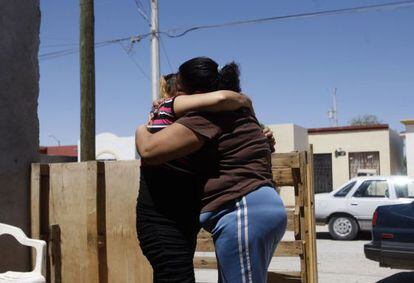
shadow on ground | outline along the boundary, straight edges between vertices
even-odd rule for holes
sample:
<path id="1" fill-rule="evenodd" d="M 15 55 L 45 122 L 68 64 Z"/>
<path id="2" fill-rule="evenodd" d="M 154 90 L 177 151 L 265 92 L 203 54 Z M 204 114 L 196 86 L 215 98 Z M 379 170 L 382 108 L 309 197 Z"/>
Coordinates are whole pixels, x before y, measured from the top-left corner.
<path id="1" fill-rule="evenodd" d="M 355 239 L 356 240 L 370 241 L 371 239 L 371 233 L 369 232 L 360 232 Z M 317 239 L 328 240 L 333 240 L 329 233 L 330 232 L 316 232 L 316 237 Z"/>
<path id="2" fill-rule="evenodd" d="M 414 272 L 399 272 L 401 273 L 397 273 L 388 277 L 376 282 L 377 283 L 410 283 L 414 282 Z"/>

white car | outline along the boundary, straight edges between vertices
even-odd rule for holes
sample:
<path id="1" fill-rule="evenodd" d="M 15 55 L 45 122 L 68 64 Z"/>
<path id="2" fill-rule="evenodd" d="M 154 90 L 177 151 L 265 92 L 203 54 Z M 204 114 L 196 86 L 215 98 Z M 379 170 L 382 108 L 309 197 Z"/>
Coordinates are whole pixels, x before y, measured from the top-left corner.
<path id="1" fill-rule="evenodd" d="M 328 224 L 330 234 L 334 239 L 341 240 L 350 240 L 354 239 L 359 231 L 371 231 L 373 214 L 376 208 L 381 205 L 385 205 L 409 203 L 413 201 L 414 197 L 414 178 L 410 178 L 405 176 L 393 176 L 389 177 L 373 176 L 368 177 L 357 177 L 352 179 L 339 188 L 330 193 L 315 194 L 315 216 L 317 224 Z"/>

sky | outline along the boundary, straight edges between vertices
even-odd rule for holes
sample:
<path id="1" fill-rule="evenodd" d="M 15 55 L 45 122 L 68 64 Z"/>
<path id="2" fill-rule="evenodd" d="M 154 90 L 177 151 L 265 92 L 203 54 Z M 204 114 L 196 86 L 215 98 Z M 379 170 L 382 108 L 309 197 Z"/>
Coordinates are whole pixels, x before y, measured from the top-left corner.
<path id="1" fill-rule="evenodd" d="M 332 104 L 332 92 L 337 87 L 337 101 L 339 125 L 344 127 L 356 115 L 373 114 L 396 131 L 404 131 L 401 119 L 414 119 L 414 6 L 397 9 L 274 21 L 265 23 L 195 31 L 178 38 L 172 38 L 162 35 L 160 51 L 161 73 L 166 74 L 177 70 L 180 64 L 195 56 L 209 56 L 222 65 L 235 60 L 240 66 L 242 91 L 251 97 L 259 120 L 265 124 L 293 123 L 308 128 L 331 126 L 327 113 Z M 51 52 L 77 48 L 79 44 L 79 1 L 41 0 L 41 41 L 39 53 L 40 75 L 39 116 L 41 145 L 56 145 L 58 141 L 63 145 L 77 144 L 80 134 L 80 70 L 78 53 L 52 58 L 43 57 Z M 120 136 L 133 136 L 137 126 L 146 122 L 151 103 L 151 89 L 149 77 L 151 73 L 150 40 L 146 38 L 135 44 L 126 41 L 96 48 L 95 60 L 96 74 L 96 133 L 110 132 Z M 159 27 L 161 31 L 193 26 L 344 8 L 366 5 L 397 2 L 392 0 L 375 1 L 353 0 L 285 0 L 241 1 L 231 0 L 189 1 L 159 0 Z M 135 0 L 95 0 L 95 42 L 146 34 L 149 30 L 149 25 L 138 12 Z M 149 13 L 149 0 L 140 0 L 145 8 Z"/>

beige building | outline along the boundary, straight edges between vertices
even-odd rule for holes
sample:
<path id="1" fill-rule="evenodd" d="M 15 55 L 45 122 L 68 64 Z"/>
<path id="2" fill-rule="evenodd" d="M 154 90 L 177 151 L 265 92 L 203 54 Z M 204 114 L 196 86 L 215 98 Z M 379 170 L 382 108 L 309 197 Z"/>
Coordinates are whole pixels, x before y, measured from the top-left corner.
<path id="1" fill-rule="evenodd" d="M 308 131 L 307 129 L 294 124 L 275 124 L 267 126 L 273 131 L 276 142 L 276 153 L 284 153 L 294 151 L 298 151 L 307 150 L 309 145 L 308 140 Z"/>
<path id="2" fill-rule="evenodd" d="M 406 130 L 405 131 L 405 151 L 406 155 L 407 175 L 413 177 L 414 177 L 414 119 L 410 119 L 412 120 L 405 120 L 401 121 L 405 126 Z"/>
<path id="3" fill-rule="evenodd" d="M 300 151 L 307 150 L 309 146 L 308 139 L 308 131 L 307 129 L 294 124 L 276 124 L 267 126 L 273 131 L 276 142 L 276 153 L 282 153 L 296 151 Z M 291 187 L 280 187 L 279 190 L 280 195 L 285 205 L 291 206 L 295 204 L 294 191 Z"/>
<path id="4" fill-rule="evenodd" d="M 309 139 L 309 143 L 313 144 L 314 154 L 314 168 L 315 192 L 328 192 L 338 187 L 350 179 L 359 175 L 394 175 L 403 174 L 403 141 L 399 134 L 390 129 L 388 125 L 382 124 L 381 125 L 359 126 L 352 126 L 308 129 Z"/>

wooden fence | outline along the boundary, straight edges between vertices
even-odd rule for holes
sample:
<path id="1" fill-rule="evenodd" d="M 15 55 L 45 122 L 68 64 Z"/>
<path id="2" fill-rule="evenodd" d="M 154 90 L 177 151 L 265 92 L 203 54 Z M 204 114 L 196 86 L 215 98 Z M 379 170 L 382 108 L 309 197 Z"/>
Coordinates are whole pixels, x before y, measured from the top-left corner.
<path id="1" fill-rule="evenodd" d="M 32 237 L 46 240 L 48 244 L 47 271 L 48 282 L 75 282 L 79 283 L 108 282 L 152 282 L 152 270 L 145 257 L 141 254 L 136 236 L 135 223 L 135 208 L 139 182 L 139 161 L 123 161 L 121 162 L 91 162 L 32 165 L 31 196 L 31 217 Z"/>
<path id="2" fill-rule="evenodd" d="M 141 253 L 136 237 L 135 224 L 135 208 L 139 182 L 139 161 L 93 162 L 49 164 L 33 164 L 31 182 L 31 223 L 32 237 L 42 239 L 48 242 L 47 267 L 47 282 L 117 282 L 146 283 L 152 282 L 152 270 L 146 259 Z M 296 207 L 288 208 L 288 229 L 294 231 L 295 241 L 281 243 L 275 255 L 301 256 L 301 273 L 269 274 L 269 282 L 280 282 L 273 280 L 282 278 L 293 280 L 298 279 L 304 282 L 317 282 L 315 232 L 312 177 L 312 156 L 309 151 L 300 153 L 278 154 L 273 155 L 273 165 L 274 179 L 279 186 L 294 186 Z M 214 251 L 213 244 L 209 235 L 205 232 L 200 232 L 198 250 Z M 197 267 L 210 268 L 215 266 L 214 258 L 196 258 L 195 263 Z"/>
<path id="3" fill-rule="evenodd" d="M 286 272 L 280 273 L 272 272 L 268 272 L 268 282 L 296 282 L 317 283 L 317 273 L 316 244 L 314 206 L 312 149 L 310 151 L 275 154 L 272 157 L 272 168 L 274 180 L 278 186 L 291 186 L 295 194 L 295 207 L 287 207 L 287 214 L 288 218 L 287 231 L 293 231 L 295 240 L 291 241 L 282 241 L 275 252 L 274 256 L 294 257 L 300 256 L 300 272 Z M 214 244 L 209 232 L 201 231 L 198 236 L 197 252 L 214 252 Z M 194 262 L 196 268 L 211 269 L 217 268 L 216 258 L 213 256 L 196 256 Z"/>

